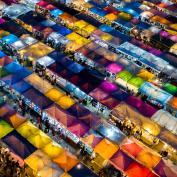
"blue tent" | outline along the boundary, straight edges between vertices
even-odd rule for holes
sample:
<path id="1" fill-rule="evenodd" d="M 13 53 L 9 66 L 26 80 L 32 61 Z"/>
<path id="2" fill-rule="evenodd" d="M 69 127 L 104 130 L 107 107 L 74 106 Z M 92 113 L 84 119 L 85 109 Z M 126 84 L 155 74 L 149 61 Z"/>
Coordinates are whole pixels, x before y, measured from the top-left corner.
<path id="1" fill-rule="evenodd" d="M 54 31 L 55 31 L 59 33 L 64 36 L 65 36 L 71 33 L 72 31 L 67 28 L 57 24 L 51 27 Z"/>
<path id="2" fill-rule="evenodd" d="M 53 60 L 58 61 L 62 58 L 66 56 L 58 51 L 54 51 L 49 54 L 47 55 L 53 59 Z"/>
<path id="3" fill-rule="evenodd" d="M 141 86 L 140 88 L 140 92 L 148 97 L 149 99 L 154 100 L 162 104 L 163 105 L 165 105 L 172 97 L 172 95 L 165 91 L 159 88 L 148 82 L 144 82 Z"/>
<path id="4" fill-rule="evenodd" d="M 104 24 L 100 26 L 99 29 L 103 31 L 108 33 L 112 31 L 114 29 L 108 25 Z"/>
<path id="5" fill-rule="evenodd" d="M 48 19 L 49 20 L 45 20 L 39 23 L 43 26 L 50 27 L 56 24 L 56 23 Z"/>
<path id="6" fill-rule="evenodd" d="M 93 7 L 89 9 L 90 11 L 98 15 L 103 17 L 104 16 L 108 13 L 96 7 Z"/>
<path id="7" fill-rule="evenodd" d="M 72 64 L 68 66 L 68 69 L 75 73 L 78 73 L 80 72 L 85 68 L 79 64 L 75 62 L 72 63 Z"/>
<path id="8" fill-rule="evenodd" d="M 129 94 L 127 92 L 120 90 L 117 91 L 112 93 L 111 95 L 118 100 L 122 101 L 126 100 L 129 96 Z"/>
<path id="9" fill-rule="evenodd" d="M 13 74 L 9 75 L 5 77 L 4 76 L 1 80 L 5 82 L 6 84 L 10 86 L 20 81 L 21 81 L 22 78 L 17 75 L 11 75 Z"/>
<path id="10" fill-rule="evenodd" d="M 52 17 L 56 18 L 60 15 L 63 14 L 63 11 L 59 9 L 53 9 L 55 10 L 51 10 L 50 13 L 52 16 Z"/>
<path id="11" fill-rule="evenodd" d="M 96 131 L 97 131 L 102 135 L 108 139 L 109 139 L 114 142 L 119 144 L 120 143 L 121 143 L 126 136 L 116 127 L 113 126 L 107 123 L 103 123 L 99 125 L 96 129 Z"/>
<path id="12" fill-rule="evenodd" d="M 22 66 L 15 62 L 13 62 L 9 63 L 9 64 L 5 66 L 5 69 L 10 73 L 16 73 L 23 68 Z"/>
<path id="13" fill-rule="evenodd" d="M 12 85 L 12 88 L 17 91 L 17 92 L 22 93 L 26 91 L 32 87 L 31 85 L 26 82 L 27 81 L 22 80 L 22 81 L 16 83 Z"/>
<path id="14" fill-rule="evenodd" d="M 20 39 L 16 36 L 12 34 L 9 35 L 4 37 L 1 39 L 7 43 L 7 44 L 11 44 L 19 40 Z"/>
<path id="15" fill-rule="evenodd" d="M 7 56 L 1 51 L 0 52 L 0 58 L 5 57 L 3 56 Z"/>

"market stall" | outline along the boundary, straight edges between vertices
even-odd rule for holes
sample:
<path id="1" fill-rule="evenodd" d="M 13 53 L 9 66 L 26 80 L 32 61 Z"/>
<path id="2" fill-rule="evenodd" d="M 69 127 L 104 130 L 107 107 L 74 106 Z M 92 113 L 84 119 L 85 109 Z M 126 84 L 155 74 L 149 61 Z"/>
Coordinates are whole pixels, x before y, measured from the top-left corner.
<path id="1" fill-rule="evenodd" d="M 2 120 L 0 120 L 0 130 L 1 128 L 0 134 L 0 138 L 2 138 L 8 134 L 12 131 L 13 131 L 13 127 L 10 126 L 6 121 Z"/>

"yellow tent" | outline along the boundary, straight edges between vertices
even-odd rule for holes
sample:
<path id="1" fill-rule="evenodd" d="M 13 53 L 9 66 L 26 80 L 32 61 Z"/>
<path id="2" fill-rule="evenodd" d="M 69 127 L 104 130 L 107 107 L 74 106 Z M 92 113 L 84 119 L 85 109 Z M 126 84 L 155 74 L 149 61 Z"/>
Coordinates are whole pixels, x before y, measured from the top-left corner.
<path id="1" fill-rule="evenodd" d="M 66 34 L 66 38 L 72 41 L 78 40 L 78 39 L 82 37 L 78 34 L 74 32 L 71 33 L 67 35 Z"/>
<path id="2" fill-rule="evenodd" d="M 42 151 L 46 153 L 44 154 L 47 154 L 51 159 L 55 158 L 60 155 L 63 151 L 64 149 L 58 144 L 53 141 L 54 142 L 52 142 L 48 144 L 42 148 Z"/>
<path id="3" fill-rule="evenodd" d="M 13 130 L 13 128 L 6 122 L 4 120 L 0 120 L 0 138 L 4 137 L 5 136 Z"/>
<path id="4" fill-rule="evenodd" d="M 35 135 L 33 135 L 29 137 L 28 138 L 27 140 L 33 145 L 38 148 L 42 148 L 46 145 L 52 141 L 49 136 L 48 136 L 44 133 L 41 131 L 39 131 L 39 133 Z"/>
<path id="5" fill-rule="evenodd" d="M 117 152 L 119 148 L 118 145 L 114 144 L 108 140 L 107 139 L 103 139 L 102 141 L 95 146 L 94 151 L 104 158 L 104 159 L 108 159 L 107 160 L 111 158 L 114 154 L 115 153 Z"/>
<path id="6" fill-rule="evenodd" d="M 45 96 L 49 98 L 50 99 L 55 102 L 58 101 L 61 97 L 65 95 L 64 92 L 61 91 L 61 90 L 54 88 L 50 89 L 47 93 L 46 91 Z"/>
<path id="7" fill-rule="evenodd" d="M 57 100 L 57 104 L 64 109 L 67 109 L 72 106 L 75 102 L 73 99 L 68 96 L 64 96 L 60 98 L 58 102 Z"/>
<path id="8" fill-rule="evenodd" d="M 85 25 L 84 30 L 87 31 L 88 35 L 89 35 L 96 30 L 98 29 L 94 26 L 90 24 L 86 26 Z"/>
<path id="9" fill-rule="evenodd" d="M 44 93 L 48 91 L 54 87 L 48 82 L 37 75 L 37 74 L 34 73 L 25 78 L 25 82 L 26 81 L 32 85 L 41 92 Z"/>
<path id="10" fill-rule="evenodd" d="M 23 137 L 28 138 L 29 136 L 33 136 L 39 133 L 39 129 L 35 126 L 29 121 L 26 121 L 26 122 L 22 124 L 16 129 L 18 133 L 20 133 Z"/>
<path id="11" fill-rule="evenodd" d="M 142 78 L 143 79 L 147 81 L 153 81 L 151 80 L 155 79 L 155 75 L 148 71 L 144 69 L 141 69 L 137 75 L 137 76 Z"/>
<path id="12" fill-rule="evenodd" d="M 74 26 L 77 27 L 81 29 L 88 25 L 88 23 L 87 22 L 83 20 L 80 20 L 76 22 L 75 21 Z"/>
<path id="13" fill-rule="evenodd" d="M 82 37 L 76 40 L 77 45 L 78 44 L 81 45 L 85 45 L 91 41 L 83 37 Z"/>
<path id="14" fill-rule="evenodd" d="M 38 150 L 36 151 L 30 155 L 30 156 L 25 159 L 25 163 L 32 169 L 35 171 L 39 171 L 40 170 L 46 166 L 49 166 L 52 162 L 47 155 L 46 155 L 40 150 Z"/>
<path id="15" fill-rule="evenodd" d="M 105 33 L 99 37 L 104 41 L 109 41 L 114 38 L 113 37 L 113 36 L 107 33 Z"/>
<path id="16" fill-rule="evenodd" d="M 112 13 L 110 13 L 106 15 L 105 18 L 106 18 L 111 21 L 117 20 L 118 16 Z"/>
<path id="17" fill-rule="evenodd" d="M 83 44 L 79 44 L 75 42 L 77 41 L 71 41 L 73 42 L 69 42 L 66 46 L 66 51 L 72 51 L 73 52 L 77 50 L 83 46 Z"/>

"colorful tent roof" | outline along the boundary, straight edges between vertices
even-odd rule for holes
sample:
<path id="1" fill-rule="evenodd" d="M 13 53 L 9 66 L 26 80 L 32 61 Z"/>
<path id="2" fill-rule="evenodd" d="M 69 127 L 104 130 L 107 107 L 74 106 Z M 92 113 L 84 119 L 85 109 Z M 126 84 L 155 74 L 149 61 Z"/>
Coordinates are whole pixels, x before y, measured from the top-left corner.
<path id="1" fill-rule="evenodd" d="M 64 92 L 61 91 L 61 90 L 54 88 L 53 88 L 49 90 L 45 93 L 45 97 L 46 96 L 51 99 L 51 100 L 56 102 L 57 101 L 63 96 L 65 95 Z"/>
<path id="2" fill-rule="evenodd" d="M 70 108 L 75 102 L 73 99 L 68 96 L 64 96 L 60 98 L 57 102 L 57 103 L 61 108 L 66 109 Z"/>
<path id="3" fill-rule="evenodd" d="M 138 77 L 132 77 L 128 82 L 128 83 L 133 85 L 139 88 L 144 82 L 144 80 L 142 78 Z"/>
<path id="4" fill-rule="evenodd" d="M 28 141 L 36 147 L 38 148 L 42 148 L 46 145 L 52 141 L 49 136 L 46 135 L 46 134 L 41 131 L 38 131 L 40 132 L 35 135 L 33 135 L 27 138 Z"/>
<path id="5" fill-rule="evenodd" d="M 25 159 L 27 157 L 37 149 L 31 144 L 23 137 L 18 133 L 15 130 L 9 133 L 9 134 L 2 138 L 3 142 L 5 142 L 9 147 L 11 151 L 12 149 L 12 152 L 14 152 L 18 155 L 23 159 Z"/>
<path id="6" fill-rule="evenodd" d="M 114 144 L 108 140 L 107 139 L 103 139 L 102 141 L 95 146 L 94 151 L 99 154 L 105 159 L 107 159 L 107 160 L 111 158 L 118 149 L 118 146 Z"/>
<path id="7" fill-rule="evenodd" d="M 4 120 L 0 120 L 0 138 L 4 137 L 5 136 L 13 130 L 13 128 L 6 122 Z"/>
<path id="8" fill-rule="evenodd" d="M 130 80 L 133 76 L 129 71 L 125 70 L 124 70 L 120 72 L 115 76 L 118 78 L 120 78 L 124 80 L 125 81 L 126 81 Z"/>
<path id="9" fill-rule="evenodd" d="M 52 142 L 48 144 L 42 148 L 42 151 L 46 154 L 52 159 L 53 159 L 59 156 L 64 150 L 61 146 L 53 141 L 54 142 Z"/>
<path id="10" fill-rule="evenodd" d="M 113 157 L 112 156 L 110 160 L 111 164 L 112 164 L 117 168 L 121 170 L 124 170 L 128 168 L 129 166 L 134 160 L 127 155 L 127 154 L 120 150 L 114 154 Z"/>
<path id="11" fill-rule="evenodd" d="M 68 171 L 72 169 L 78 162 L 78 160 L 75 156 L 68 152 L 64 150 L 59 156 L 52 160 L 59 165 L 63 170 L 67 172 Z"/>
<path id="12" fill-rule="evenodd" d="M 177 87 L 176 86 L 169 83 L 167 83 L 163 85 L 163 89 L 169 93 L 173 94 L 174 96 L 177 92 Z"/>

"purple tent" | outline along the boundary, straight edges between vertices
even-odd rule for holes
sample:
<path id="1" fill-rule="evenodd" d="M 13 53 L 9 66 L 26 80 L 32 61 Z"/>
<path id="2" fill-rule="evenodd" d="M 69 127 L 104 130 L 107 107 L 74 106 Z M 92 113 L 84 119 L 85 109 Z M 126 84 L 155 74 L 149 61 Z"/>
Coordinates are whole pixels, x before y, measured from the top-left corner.
<path id="1" fill-rule="evenodd" d="M 174 165 L 173 165 L 171 161 L 164 160 L 160 160 L 160 161 L 156 166 L 154 169 L 155 172 L 161 177 L 177 177 L 177 167 Z"/>
<path id="2" fill-rule="evenodd" d="M 102 104 L 106 105 L 109 109 L 113 109 L 115 107 L 121 102 L 119 101 L 113 97 L 112 96 L 108 96 L 108 97 L 100 101 Z"/>
<path id="3" fill-rule="evenodd" d="M 112 73 L 116 73 L 115 74 L 123 70 L 123 66 L 121 65 L 119 65 L 115 63 L 112 63 L 110 64 L 105 68 Z"/>
<path id="4" fill-rule="evenodd" d="M 3 142 L 7 144 L 9 146 L 10 150 L 14 152 L 14 153 L 18 155 L 22 158 L 24 159 L 26 158 L 33 153 L 36 149 L 35 147 L 31 144 L 23 137 L 16 131 L 15 130 L 13 131 L 6 136 L 2 138 Z"/>
<path id="5" fill-rule="evenodd" d="M 95 89 L 89 93 L 90 96 L 98 100 L 99 101 L 103 100 L 104 99 L 109 96 L 109 93 L 108 93 L 104 91 L 100 88 L 97 88 Z"/>
<path id="6" fill-rule="evenodd" d="M 41 93 L 37 90 L 34 88 L 32 88 L 22 94 L 24 95 L 24 96 L 36 105 L 42 109 L 43 109 L 51 105 L 52 103 L 52 101 L 51 101 Z"/>
<path id="7" fill-rule="evenodd" d="M 69 108 L 67 111 L 71 114 L 76 117 L 80 120 L 84 122 L 90 127 L 98 125 L 100 122 L 100 118 L 91 112 L 80 104 L 76 103 L 76 104 Z"/>
<path id="8" fill-rule="evenodd" d="M 143 115 L 150 118 L 157 110 L 155 108 L 148 104 L 143 102 L 142 100 L 133 96 L 129 96 L 125 101 L 125 102 L 135 108 Z"/>

